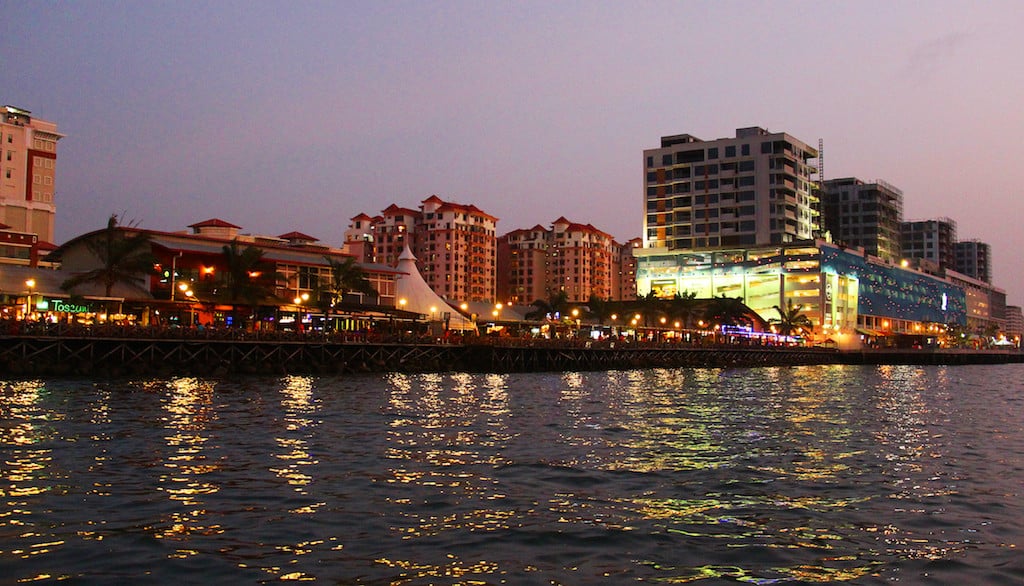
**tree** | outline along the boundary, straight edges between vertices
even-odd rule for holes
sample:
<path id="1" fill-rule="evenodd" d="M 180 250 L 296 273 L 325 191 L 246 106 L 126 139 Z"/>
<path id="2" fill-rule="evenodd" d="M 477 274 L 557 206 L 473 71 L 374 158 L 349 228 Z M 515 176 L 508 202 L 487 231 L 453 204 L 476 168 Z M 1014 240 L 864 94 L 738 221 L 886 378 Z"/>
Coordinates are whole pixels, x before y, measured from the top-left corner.
<path id="1" fill-rule="evenodd" d="M 600 325 L 604 325 L 606 320 L 612 315 L 614 306 L 611 301 L 603 299 L 592 293 L 587 303 L 588 311 L 588 316 L 596 319 Z"/>
<path id="2" fill-rule="evenodd" d="M 61 289 L 69 291 L 83 284 L 99 284 L 103 286 L 106 297 L 110 297 L 116 285 L 123 284 L 147 294 L 150 292 L 144 287 L 145 276 L 154 273 L 157 261 L 151 250 L 151 237 L 149 233 L 141 231 L 130 233 L 118 225 L 117 215 L 113 214 L 109 218 L 105 229 L 87 238 L 84 243 L 87 248 L 102 264 L 98 268 L 70 277 L 62 283 Z"/>
<path id="3" fill-rule="evenodd" d="M 708 302 L 705 309 L 704 320 L 713 325 L 736 325 L 749 324 L 751 320 L 748 314 L 748 309 L 741 298 L 731 298 L 724 296 L 711 298 Z"/>
<path id="4" fill-rule="evenodd" d="M 787 300 L 785 309 L 778 306 L 772 306 L 780 316 L 771 320 L 771 323 L 778 325 L 779 333 L 784 336 L 789 336 L 794 333 L 810 332 L 813 328 L 813 323 L 805 314 L 801 313 L 802 305 L 794 305 L 792 299 Z"/>
<path id="5" fill-rule="evenodd" d="M 354 257 L 347 257 L 342 261 L 329 257 L 324 257 L 331 269 L 330 277 L 322 280 L 321 287 L 330 297 L 330 306 L 334 306 L 343 299 L 345 294 L 353 291 L 371 295 L 376 293 L 362 269 L 356 262 Z"/>
<path id="6" fill-rule="evenodd" d="M 264 250 L 250 245 L 241 250 L 236 239 L 221 248 L 226 269 L 219 272 L 216 280 L 205 288 L 205 297 L 212 301 L 232 305 L 232 314 L 236 313 L 239 306 L 255 308 L 263 301 L 274 297 L 274 287 L 280 276 L 276 271 L 273 263 L 264 259 Z"/>
<path id="7" fill-rule="evenodd" d="M 531 320 L 543 320 L 547 315 L 564 314 L 568 308 L 568 294 L 563 290 L 559 290 L 551 294 L 547 300 L 538 299 L 531 304 L 535 309 L 527 313 L 524 317 Z"/>
<path id="8" fill-rule="evenodd" d="M 696 301 L 696 293 L 692 292 L 684 292 L 682 293 L 677 293 L 673 299 L 669 301 L 669 311 L 673 319 L 678 319 L 681 323 L 683 328 L 689 328 L 699 314 L 698 305 Z"/>
<path id="9" fill-rule="evenodd" d="M 665 300 L 658 298 L 654 291 L 650 291 L 647 295 L 638 295 L 637 299 L 634 304 L 641 316 L 644 327 L 648 327 L 652 319 L 656 322 L 658 318 L 663 316 L 665 312 L 666 306 Z"/>

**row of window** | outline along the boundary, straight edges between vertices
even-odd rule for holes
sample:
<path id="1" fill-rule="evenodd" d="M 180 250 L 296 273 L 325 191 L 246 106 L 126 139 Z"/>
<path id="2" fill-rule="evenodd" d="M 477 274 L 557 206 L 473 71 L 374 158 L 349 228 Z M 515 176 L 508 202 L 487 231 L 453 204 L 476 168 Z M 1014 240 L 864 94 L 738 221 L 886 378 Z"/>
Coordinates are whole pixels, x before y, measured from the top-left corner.
<path id="1" fill-rule="evenodd" d="M 680 208 L 695 206 L 724 204 L 729 205 L 734 203 L 751 202 L 755 201 L 756 196 L 754 191 L 740 191 L 736 192 L 701 194 L 690 196 L 675 197 L 670 203 L 671 207 Z M 655 200 L 648 200 L 648 210 L 651 211 L 655 210 L 658 202 Z"/>
<path id="2" fill-rule="evenodd" d="M 661 160 L 662 166 L 669 166 L 676 164 L 694 163 L 704 161 L 705 157 L 710 160 L 719 159 L 720 147 L 709 147 L 705 149 L 678 151 L 674 153 L 663 154 Z M 793 146 L 784 141 L 765 141 L 760 143 L 760 154 L 790 154 Z M 726 145 L 723 150 L 725 158 L 734 158 L 738 156 L 751 156 L 751 144 L 745 143 L 738 145 Z M 654 167 L 654 156 L 648 156 L 646 161 L 648 169 Z"/>

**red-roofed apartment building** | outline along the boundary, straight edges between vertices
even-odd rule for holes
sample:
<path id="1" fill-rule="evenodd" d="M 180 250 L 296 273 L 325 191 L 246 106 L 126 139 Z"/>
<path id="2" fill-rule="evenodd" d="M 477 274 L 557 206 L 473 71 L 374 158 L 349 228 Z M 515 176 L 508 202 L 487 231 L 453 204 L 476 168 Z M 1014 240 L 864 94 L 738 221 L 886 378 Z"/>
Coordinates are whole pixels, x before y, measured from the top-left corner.
<path id="1" fill-rule="evenodd" d="M 418 210 L 392 204 L 375 217 L 359 214 L 353 218 L 345 235 L 346 251 L 365 260 L 372 245 L 372 262 L 395 266 L 407 240 L 417 260 L 417 266 L 426 282 L 436 294 L 450 301 L 495 301 L 496 226 L 498 219 L 484 212 L 475 206 L 447 202 L 434 195 L 421 202 Z"/>
<path id="2" fill-rule="evenodd" d="M 561 217 L 553 222 L 550 229 L 537 225 L 529 229 L 514 230 L 499 238 L 498 249 L 499 299 L 514 304 L 529 304 L 539 299 L 548 300 L 559 291 L 564 291 L 570 302 L 586 302 L 592 295 L 602 299 L 618 300 L 635 298 L 635 268 L 632 273 L 632 287 L 623 282 L 623 256 L 632 250 L 623 252 L 624 246 L 616 242 L 613 237 L 589 224 L 578 224 Z"/>

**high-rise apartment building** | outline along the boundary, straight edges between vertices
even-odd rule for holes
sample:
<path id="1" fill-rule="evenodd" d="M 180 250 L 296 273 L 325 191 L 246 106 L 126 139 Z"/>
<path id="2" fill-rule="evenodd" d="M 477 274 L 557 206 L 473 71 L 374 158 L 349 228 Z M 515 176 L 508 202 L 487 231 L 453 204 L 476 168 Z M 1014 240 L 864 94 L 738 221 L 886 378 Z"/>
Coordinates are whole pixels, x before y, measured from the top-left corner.
<path id="1" fill-rule="evenodd" d="M 819 229 L 819 202 L 811 175 L 817 172 L 810 162 L 817 154 L 817 150 L 785 133 L 772 133 L 757 127 L 737 129 L 735 137 L 705 141 L 687 134 L 661 137 L 661 147 L 644 150 L 645 193 L 644 248 L 660 248 L 669 250 L 714 249 L 785 243 L 812 239 Z"/>
<path id="2" fill-rule="evenodd" d="M 57 132 L 56 124 L 32 116 L 30 111 L 8 105 L 0 108 L 0 167 L 0 223 L 7 225 L 12 232 L 37 235 L 39 241 L 52 243 L 54 238 L 57 143 L 64 136 Z"/>
<path id="3" fill-rule="evenodd" d="M 617 281 L 618 296 L 613 298 L 618 300 L 627 301 L 637 300 L 637 258 L 633 251 L 643 247 L 643 239 L 638 237 L 631 239 L 619 247 L 619 277 Z"/>
<path id="4" fill-rule="evenodd" d="M 447 300 L 468 301 L 491 301 L 495 300 L 496 227 L 497 219 L 474 206 L 447 202 L 434 195 L 421 202 L 419 209 L 404 208 L 393 204 L 376 217 L 360 214 L 353 218 L 346 233 L 346 249 L 352 251 L 364 248 L 367 242 L 372 242 L 374 262 L 395 266 L 407 241 L 417 260 L 417 265 L 423 278 L 436 294 Z"/>
<path id="5" fill-rule="evenodd" d="M 955 270 L 959 272 L 988 283 L 992 283 L 991 260 L 991 250 L 988 244 L 975 239 L 966 241 L 960 241 L 955 244 Z"/>
<path id="6" fill-rule="evenodd" d="M 515 304 L 528 304 L 539 299 L 547 299 L 562 290 L 571 302 L 586 302 L 592 295 L 602 299 L 620 299 L 620 246 L 611 236 L 589 224 L 578 224 L 561 217 L 553 222 L 550 230 L 538 225 L 530 229 L 515 230 L 499 238 L 499 298 Z"/>
<path id="7" fill-rule="evenodd" d="M 897 187 L 880 180 L 868 183 L 856 178 L 842 178 L 823 181 L 821 188 L 821 208 L 824 228 L 830 232 L 834 241 L 845 245 L 862 247 L 867 253 L 891 262 L 899 262 L 902 256 L 901 239 L 901 226 L 903 210 L 903 193 Z"/>
<path id="8" fill-rule="evenodd" d="M 957 241 L 956 224 L 951 218 L 938 218 L 936 219 L 907 221 L 901 222 L 901 244 L 903 256 L 912 259 L 924 259 L 938 264 L 941 270 L 956 268 L 956 252 L 955 245 Z"/>

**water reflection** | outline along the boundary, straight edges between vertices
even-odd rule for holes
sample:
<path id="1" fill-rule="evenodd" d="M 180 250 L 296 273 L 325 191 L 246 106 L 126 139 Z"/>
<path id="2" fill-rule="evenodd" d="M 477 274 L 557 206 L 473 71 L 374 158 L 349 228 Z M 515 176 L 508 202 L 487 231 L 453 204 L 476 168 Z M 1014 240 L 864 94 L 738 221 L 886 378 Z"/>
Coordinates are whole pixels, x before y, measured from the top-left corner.
<path id="1" fill-rule="evenodd" d="M 289 376 L 284 379 L 280 392 L 283 413 L 284 429 L 274 438 L 279 450 L 272 455 L 281 462 L 282 466 L 271 467 L 271 471 L 294 488 L 295 492 L 304 495 L 308 494 L 306 488 L 312 481 L 312 477 L 308 472 L 319 463 L 309 451 L 309 439 L 316 434 L 316 427 L 319 422 L 312 416 L 316 414 L 318 403 L 313 397 L 313 377 Z M 291 511 L 297 513 L 310 513 L 323 504 L 318 502 L 309 504 Z"/>
<path id="2" fill-rule="evenodd" d="M 164 437 L 169 453 L 161 464 L 165 470 L 159 477 L 160 488 L 178 508 L 167 514 L 163 523 L 153 528 L 156 537 L 187 542 L 189 534 L 215 534 L 224 531 L 218 524 L 207 524 L 205 498 L 220 491 L 220 486 L 208 480 L 209 474 L 221 468 L 221 462 L 208 452 L 208 427 L 217 416 L 213 401 L 214 387 L 212 383 L 192 378 L 179 378 L 171 381 L 163 398 L 164 424 L 167 433 Z M 195 555 L 196 551 L 182 547 L 177 553 L 181 556 Z"/>
<path id="3" fill-rule="evenodd" d="M 1022 539 L 1016 499 L 1024 448 L 1019 369 L 984 370 L 892 366 L 737 369 L 668 369 L 516 375 L 444 374 L 205 381 L 188 378 L 64 386 L 36 382 L 0 383 L 0 438 L 4 454 L 0 474 L 0 559 L 16 563 L 19 580 L 55 578 L 106 581 L 144 576 L 160 583 L 179 579 L 184 564 L 201 566 L 210 582 L 228 581 L 244 570 L 246 580 L 319 580 L 340 583 L 508 583 L 671 582 L 828 583 L 866 580 L 911 582 L 938 568 L 945 583 L 969 583 L 980 576 L 1011 584 L 1021 575 L 1015 547 Z M 1002 372 L 1000 382 L 975 381 Z"/>

